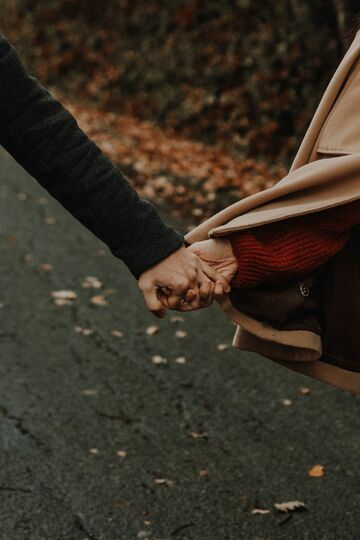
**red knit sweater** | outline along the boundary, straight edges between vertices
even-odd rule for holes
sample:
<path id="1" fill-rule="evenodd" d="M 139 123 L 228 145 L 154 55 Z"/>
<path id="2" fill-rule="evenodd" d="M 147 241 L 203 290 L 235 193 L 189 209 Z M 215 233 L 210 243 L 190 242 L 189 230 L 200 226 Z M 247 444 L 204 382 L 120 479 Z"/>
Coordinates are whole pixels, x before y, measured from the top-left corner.
<path id="1" fill-rule="evenodd" d="M 360 223 L 360 199 L 349 203 L 314 213 L 285 220 L 234 233 L 229 236 L 239 267 L 238 272 L 231 284 L 234 287 L 252 287 L 267 282 L 285 281 L 299 276 L 319 266 L 339 251 L 347 243 L 352 227 Z"/>

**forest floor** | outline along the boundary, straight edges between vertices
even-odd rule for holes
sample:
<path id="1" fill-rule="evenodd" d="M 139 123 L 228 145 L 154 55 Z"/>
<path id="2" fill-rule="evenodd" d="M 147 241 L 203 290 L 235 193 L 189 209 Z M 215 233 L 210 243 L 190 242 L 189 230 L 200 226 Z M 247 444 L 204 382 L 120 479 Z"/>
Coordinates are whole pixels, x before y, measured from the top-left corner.
<path id="1" fill-rule="evenodd" d="M 0 297 L 1 332 L 0 466 L 0 539 L 5 540 L 262 540 L 355 540 L 360 535 L 359 459 L 359 397 L 303 377 L 252 354 L 230 348 L 234 327 L 216 306 L 175 319 L 170 316 L 159 322 L 146 311 L 135 281 L 120 261 L 111 256 L 101 243 L 77 222 L 8 156 L 0 155 L 1 274 Z M 273 505 L 295 501 L 307 508 L 283 513 Z M 64 298 L 54 298 L 55 291 L 69 291 Z"/>
<path id="2" fill-rule="evenodd" d="M 54 93 L 76 118 L 80 126 L 123 171 L 142 196 L 152 201 L 176 219 L 186 220 L 189 229 L 226 206 L 244 197 L 270 187 L 287 173 L 286 168 L 281 165 L 270 165 L 260 160 L 246 159 L 224 151 L 223 144 L 213 146 L 178 136 L 173 128 L 161 128 L 150 122 L 143 121 L 133 117 L 105 111 L 90 105 L 87 101 L 69 100 L 53 89 Z"/>

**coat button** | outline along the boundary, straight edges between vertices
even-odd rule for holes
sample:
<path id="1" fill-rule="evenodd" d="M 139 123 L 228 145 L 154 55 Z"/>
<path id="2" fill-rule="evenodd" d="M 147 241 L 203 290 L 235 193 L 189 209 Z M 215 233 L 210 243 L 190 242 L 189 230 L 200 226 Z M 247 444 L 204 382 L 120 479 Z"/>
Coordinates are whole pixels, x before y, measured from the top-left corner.
<path id="1" fill-rule="evenodd" d="M 305 284 L 301 283 L 300 286 L 300 290 L 301 294 L 305 297 L 309 296 L 309 289 Z"/>

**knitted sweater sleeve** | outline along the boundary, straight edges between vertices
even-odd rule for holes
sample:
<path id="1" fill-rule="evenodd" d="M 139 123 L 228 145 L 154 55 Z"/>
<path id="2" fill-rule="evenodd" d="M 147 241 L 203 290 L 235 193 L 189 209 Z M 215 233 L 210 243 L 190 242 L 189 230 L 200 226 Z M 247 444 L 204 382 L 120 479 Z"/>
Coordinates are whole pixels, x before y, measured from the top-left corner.
<path id="1" fill-rule="evenodd" d="M 266 282 L 276 282 L 285 281 L 299 276 L 318 267 L 338 252 L 347 243 L 352 227 L 360 224 L 360 199 L 349 203 L 314 213 L 288 219 L 235 233 L 229 236 L 238 265 L 238 272 L 232 283 L 232 287 L 253 287 Z"/>
<path id="2" fill-rule="evenodd" d="M 183 246 L 183 237 L 163 222 L 152 204 L 140 198 L 120 169 L 107 158 L 79 127 L 71 114 L 25 70 L 16 51 L 0 32 L 0 144 L 56 199 L 79 221 L 104 242 L 115 256 L 122 259 L 137 279 L 143 272 Z"/>

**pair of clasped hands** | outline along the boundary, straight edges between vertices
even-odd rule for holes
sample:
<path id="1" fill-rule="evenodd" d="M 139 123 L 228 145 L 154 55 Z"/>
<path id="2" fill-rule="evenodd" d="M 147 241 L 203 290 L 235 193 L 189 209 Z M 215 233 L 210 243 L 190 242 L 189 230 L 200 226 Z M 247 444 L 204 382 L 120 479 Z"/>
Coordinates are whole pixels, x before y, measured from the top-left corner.
<path id="1" fill-rule="evenodd" d="M 138 283 L 148 308 L 156 317 L 163 318 L 168 310 L 176 310 L 182 312 L 198 310 L 210 306 L 215 298 L 231 291 L 230 290 L 230 283 L 238 271 L 238 265 L 232 250 L 230 241 L 226 239 L 212 239 L 194 243 L 187 248 L 182 247 L 160 262 L 152 267 L 141 275 Z"/>

